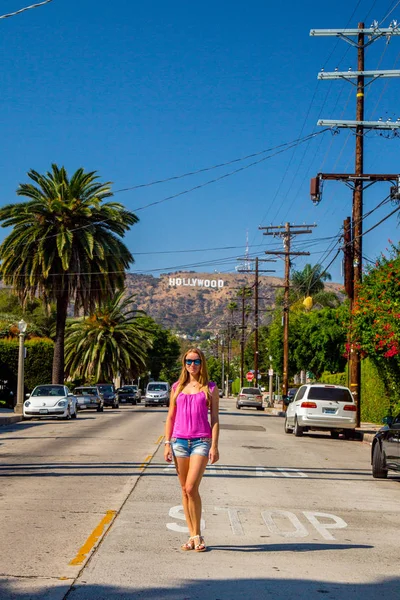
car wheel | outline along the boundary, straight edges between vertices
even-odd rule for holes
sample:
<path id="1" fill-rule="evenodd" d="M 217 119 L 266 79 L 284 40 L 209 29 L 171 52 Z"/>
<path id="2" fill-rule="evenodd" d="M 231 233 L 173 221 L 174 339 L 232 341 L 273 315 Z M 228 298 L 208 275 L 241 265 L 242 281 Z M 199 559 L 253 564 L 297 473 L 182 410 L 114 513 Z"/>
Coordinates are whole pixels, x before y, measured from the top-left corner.
<path id="1" fill-rule="evenodd" d="M 387 478 L 388 474 L 388 470 L 386 468 L 386 462 L 384 454 L 380 446 L 379 442 L 377 442 L 374 447 L 373 453 L 372 466 L 372 474 L 374 478 Z"/>
<path id="2" fill-rule="evenodd" d="M 294 431 L 288 426 L 287 416 L 285 419 L 284 428 L 284 430 L 286 434 L 290 434 Z"/>
<path id="3" fill-rule="evenodd" d="M 241 407 L 238 405 L 236 405 L 236 407 L 239 411 Z"/>
<path id="4" fill-rule="evenodd" d="M 296 416 L 295 421 L 294 428 L 293 432 L 296 437 L 301 437 L 303 434 L 304 428 L 300 426 L 299 427 L 298 421 Z"/>
<path id="5" fill-rule="evenodd" d="M 102 412 L 103 410 L 104 409 L 100 406 L 96 408 L 97 413 L 98 412 Z"/>
<path id="6" fill-rule="evenodd" d="M 77 410 L 75 407 L 75 411 L 71 414 L 71 419 L 76 419 L 77 417 Z"/>
<path id="7" fill-rule="evenodd" d="M 347 440 L 354 439 L 354 430 L 350 429 L 345 429 L 343 432 L 344 438 Z"/>
<path id="8" fill-rule="evenodd" d="M 333 439 L 338 439 L 339 437 L 339 432 L 336 430 L 332 430 L 331 429 L 330 434 Z"/>

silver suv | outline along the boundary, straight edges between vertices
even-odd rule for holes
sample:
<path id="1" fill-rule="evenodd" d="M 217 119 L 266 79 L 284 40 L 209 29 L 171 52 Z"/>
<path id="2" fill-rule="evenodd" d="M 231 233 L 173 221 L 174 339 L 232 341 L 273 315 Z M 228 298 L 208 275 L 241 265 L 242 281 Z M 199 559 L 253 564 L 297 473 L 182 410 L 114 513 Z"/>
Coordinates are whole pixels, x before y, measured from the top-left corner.
<path id="1" fill-rule="evenodd" d="M 301 386 L 294 397 L 289 403 L 287 408 L 284 428 L 286 433 L 293 433 L 297 437 L 310 430 L 317 430 L 330 431 L 332 438 L 338 438 L 341 431 L 347 439 L 353 436 L 356 425 L 356 405 L 348 387 L 319 383 L 317 384 L 309 384 Z"/>
<path id="2" fill-rule="evenodd" d="M 147 386 L 144 401 L 146 407 L 152 405 L 160 406 L 164 405 L 168 407 L 170 399 L 170 388 L 169 383 L 165 382 L 150 382 Z"/>

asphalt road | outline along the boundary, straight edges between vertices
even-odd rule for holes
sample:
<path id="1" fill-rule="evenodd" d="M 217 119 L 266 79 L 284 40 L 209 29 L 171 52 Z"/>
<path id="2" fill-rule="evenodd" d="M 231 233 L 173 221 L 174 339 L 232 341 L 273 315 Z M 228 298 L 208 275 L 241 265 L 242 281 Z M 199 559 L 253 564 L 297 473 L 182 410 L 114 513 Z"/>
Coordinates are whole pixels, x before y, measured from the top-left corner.
<path id="1" fill-rule="evenodd" d="M 162 437 L 166 409 L 123 406 L 120 410 L 107 409 L 104 413 L 81 412 L 76 422 L 43 421 L 17 424 L 0 430 L 0 599 L 20 599 L 117 599 L 176 600 L 296 599 L 303 595 L 313 600 L 317 598 L 371 600 L 383 595 L 388 600 L 400 599 L 399 560 L 400 478 L 392 475 L 387 481 L 371 479 L 368 443 L 331 439 L 328 435 L 312 434 L 299 438 L 283 433 L 283 418 L 250 410 L 236 411 L 233 400 L 221 402 L 221 462 L 209 468 L 202 484 L 204 531 L 209 553 L 181 552 L 179 548 L 186 536 L 175 470 L 164 463 Z"/>

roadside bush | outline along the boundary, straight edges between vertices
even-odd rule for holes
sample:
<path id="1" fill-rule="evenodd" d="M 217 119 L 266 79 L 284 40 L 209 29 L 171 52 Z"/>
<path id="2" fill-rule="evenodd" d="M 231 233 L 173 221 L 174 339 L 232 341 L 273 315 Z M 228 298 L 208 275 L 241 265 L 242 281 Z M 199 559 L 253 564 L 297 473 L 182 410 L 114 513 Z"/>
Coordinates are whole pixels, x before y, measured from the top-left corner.
<path id="1" fill-rule="evenodd" d="M 24 369 L 24 375 L 25 391 L 29 392 L 38 384 L 51 383 L 52 373 L 52 365 L 54 348 L 54 344 L 51 340 L 44 338 L 34 338 L 25 342 L 26 354 Z M 0 384 L 3 389 L 0 389 L 0 399 L 6 403 L 5 406 L 12 408 L 16 400 L 18 369 L 18 358 L 19 344 L 18 340 L 0 340 Z"/>
<path id="2" fill-rule="evenodd" d="M 386 389 L 384 381 L 375 363 L 370 358 L 365 358 L 361 363 L 361 420 L 365 422 L 369 422 L 378 424 L 382 423 L 382 419 L 390 412 L 390 401 Z M 341 373 L 333 373 L 325 372 L 323 373 L 318 381 L 330 384 L 349 386 L 347 366 L 345 372 Z"/>

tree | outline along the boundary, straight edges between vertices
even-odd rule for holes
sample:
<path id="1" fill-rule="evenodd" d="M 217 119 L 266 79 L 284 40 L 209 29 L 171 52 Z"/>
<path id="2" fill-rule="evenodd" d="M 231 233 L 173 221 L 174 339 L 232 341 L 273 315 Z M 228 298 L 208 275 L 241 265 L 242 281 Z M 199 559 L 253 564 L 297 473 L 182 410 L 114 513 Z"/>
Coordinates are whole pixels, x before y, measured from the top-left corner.
<path id="1" fill-rule="evenodd" d="M 377 260 L 375 265 L 368 268 L 363 280 L 358 289 L 358 299 L 353 308 L 353 327 L 351 333 L 351 340 L 347 349 L 350 353 L 352 346 L 358 349 L 364 356 L 368 355 L 377 367 L 383 380 L 393 408 L 397 411 L 400 410 L 400 392 L 399 388 L 400 374 L 400 289 L 399 285 L 400 275 L 400 246 L 391 245 L 388 256 L 382 256 Z"/>
<path id="2" fill-rule="evenodd" d="M 179 341 L 170 331 L 165 329 L 157 323 L 150 316 L 138 316 L 138 323 L 147 330 L 151 345 L 147 352 L 145 371 L 150 371 L 153 379 L 159 380 L 176 381 L 180 372 L 181 366 L 178 360 L 181 353 L 181 349 Z"/>
<path id="3" fill-rule="evenodd" d="M 324 281 L 331 281 L 331 275 L 323 270 L 322 265 L 318 264 L 313 266 L 307 263 L 302 271 L 293 271 L 291 278 L 291 282 L 292 288 L 296 293 L 298 297 L 314 296 L 316 294 L 324 290 Z"/>
<path id="4" fill-rule="evenodd" d="M 149 331 L 139 320 L 138 315 L 142 312 L 132 308 L 133 295 L 123 298 L 124 292 L 120 291 L 114 298 L 101 305 L 97 305 L 92 315 L 87 318 L 82 318 L 68 325 L 65 344 L 67 373 L 73 378 L 81 378 L 87 381 L 112 381 L 119 373 L 123 379 L 136 378 L 146 365 L 147 350 L 151 345 Z"/>
<path id="5" fill-rule="evenodd" d="M 69 178 L 65 168 L 53 164 L 51 172 L 42 175 L 32 169 L 27 175 L 34 183 L 20 184 L 16 194 L 30 199 L 26 202 L 6 205 L 0 209 L 0 220 L 3 227 L 14 227 L 0 246 L 0 275 L 6 284 L 11 285 L 24 303 L 30 298 L 41 297 L 46 303 L 52 301 L 56 303 L 56 324 L 52 379 L 54 383 L 64 383 L 64 341 L 68 304 L 74 302 L 76 314 L 81 306 L 87 314 L 94 306 L 123 287 L 126 269 L 133 261 L 132 255 L 120 239 L 130 227 L 138 221 L 138 217 L 118 203 L 103 201 L 112 195 L 109 183 L 100 183 L 95 172 L 85 172 L 81 167 Z"/>

